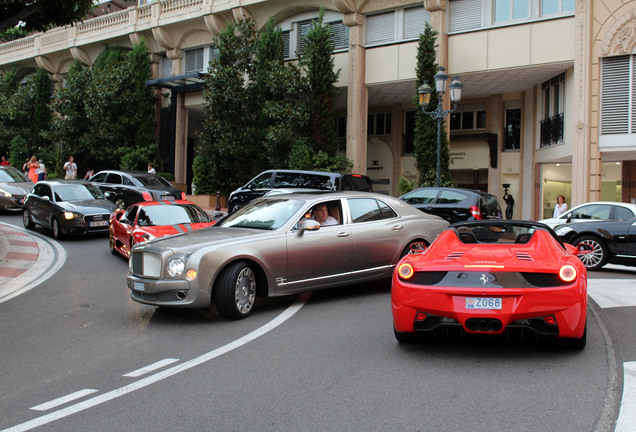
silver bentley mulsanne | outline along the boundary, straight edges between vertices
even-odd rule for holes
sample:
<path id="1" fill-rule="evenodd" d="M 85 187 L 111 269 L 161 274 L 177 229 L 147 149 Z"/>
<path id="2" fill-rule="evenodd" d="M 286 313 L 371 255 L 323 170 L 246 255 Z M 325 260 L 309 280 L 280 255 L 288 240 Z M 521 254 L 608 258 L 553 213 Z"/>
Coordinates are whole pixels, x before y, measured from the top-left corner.
<path id="1" fill-rule="evenodd" d="M 429 215 L 404 202 L 389 196 L 365 192 L 314 192 L 276 195 L 257 199 L 212 227 L 154 240 L 134 246 L 130 257 L 127 284 L 133 300 L 146 304 L 170 307 L 205 308 L 214 303 L 220 315 L 232 319 L 243 318 L 251 314 L 256 296 L 276 296 L 390 277 L 398 260 L 409 251 L 412 243 L 432 243 L 438 234 L 448 226 L 447 222 L 436 216 Z"/>

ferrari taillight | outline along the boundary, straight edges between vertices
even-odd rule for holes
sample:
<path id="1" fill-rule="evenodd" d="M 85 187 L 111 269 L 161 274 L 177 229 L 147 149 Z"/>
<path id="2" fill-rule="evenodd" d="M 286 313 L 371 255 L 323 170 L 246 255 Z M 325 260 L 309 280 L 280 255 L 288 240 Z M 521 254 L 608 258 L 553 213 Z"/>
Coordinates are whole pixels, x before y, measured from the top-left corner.
<path id="1" fill-rule="evenodd" d="M 565 264 L 567 265 L 562 266 L 559 271 L 559 277 L 565 282 L 571 282 L 575 280 L 577 276 L 577 272 L 574 266 L 573 266 L 569 264 Z"/>
<path id="2" fill-rule="evenodd" d="M 411 278 L 414 274 L 414 270 L 412 266 L 409 262 L 403 262 L 398 268 L 398 274 L 401 279 L 405 279 L 406 280 Z"/>
<path id="3" fill-rule="evenodd" d="M 182 200 L 186 200 L 186 194 L 185 192 L 181 192 L 181 198 Z"/>
<path id="4" fill-rule="evenodd" d="M 475 206 L 471 206 L 470 209 L 470 211 L 475 220 L 480 220 L 482 219 L 482 215 L 479 207 Z"/>
<path id="5" fill-rule="evenodd" d="M 143 199 L 146 201 L 152 201 L 152 197 L 150 193 L 146 191 L 143 191 L 142 194 Z"/>

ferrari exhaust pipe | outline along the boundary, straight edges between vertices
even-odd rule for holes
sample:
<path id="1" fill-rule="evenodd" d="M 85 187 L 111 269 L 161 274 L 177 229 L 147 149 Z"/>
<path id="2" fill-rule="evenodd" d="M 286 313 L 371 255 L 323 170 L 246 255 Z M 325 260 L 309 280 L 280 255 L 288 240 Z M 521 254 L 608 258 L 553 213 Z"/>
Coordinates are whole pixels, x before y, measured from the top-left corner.
<path id="1" fill-rule="evenodd" d="M 501 321 L 497 319 L 485 318 L 471 318 L 466 321 L 465 325 L 467 329 L 471 331 L 488 332 L 495 332 L 501 330 L 502 326 Z"/>

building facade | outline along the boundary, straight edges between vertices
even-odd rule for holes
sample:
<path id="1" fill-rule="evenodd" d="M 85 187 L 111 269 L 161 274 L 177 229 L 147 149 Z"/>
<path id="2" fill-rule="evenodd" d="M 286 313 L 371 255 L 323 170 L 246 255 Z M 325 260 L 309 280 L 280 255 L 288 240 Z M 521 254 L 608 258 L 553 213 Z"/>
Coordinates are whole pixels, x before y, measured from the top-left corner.
<path id="1" fill-rule="evenodd" d="M 418 175 L 412 150 L 415 89 L 417 40 L 427 21 L 438 33 L 438 64 L 445 66 L 450 76 L 459 75 L 464 87 L 461 105 L 447 119 L 453 180 L 459 186 L 482 189 L 498 196 L 503 205 L 504 185 L 515 200 L 513 218 L 538 220 L 551 215 L 558 195 L 563 194 L 570 206 L 593 200 L 636 202 L 636 1 L 616 0 L 229 0 L 140 0 L 138 4 L 69 26 L 0 45 L 0 74 L 14 68 L 24 77 L 39 67 L 46 69 L 58 86 L 75 59 L 90 67 L 105 46 L 129 48 L 143 37 L 151 51 L 153 81 L 161 103 L 158 132 L 162 170 L 173 172 L 178 183 L 189 184 L 197 132 L 203 117 L 201 76 L 216 53 L 211 38 L 235 19 L 251 17 L 261 29 L 271 16 L 284 32 L 286 58 L 292 62 L 302 47 L 302 37 L 323 6 L 335 42 L 335 67 L 341 69 L 338 132 L 346 144 L 347 156 L 354 161 L 353 172 L 369 174 L 378 192 L 397 195 L 399 178 L 416 179 Z"/>

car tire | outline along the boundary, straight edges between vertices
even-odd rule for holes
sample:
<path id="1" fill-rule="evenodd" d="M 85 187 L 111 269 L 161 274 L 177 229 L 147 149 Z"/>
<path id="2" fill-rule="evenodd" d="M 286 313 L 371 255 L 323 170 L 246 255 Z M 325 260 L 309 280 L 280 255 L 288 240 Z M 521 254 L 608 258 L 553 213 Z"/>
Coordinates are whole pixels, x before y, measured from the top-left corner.
<path id="1" fill-rule="evenodd" d="M 53 234 L 54 238 L 59 240 L 63 238 L 64 237 L 64 233 L 62 231 L 60 223 L 57 218 L 53 218 L 52 220 L 51 227 Z"/>
<path id="2" fill-rule="evenodd" d="M 229 213 L 232 214 L 238 211 L 242 206 L 243 205 L 237 204 L 233 204 L 230 209 Z"/>
<path id="3" fill-rule="evenodd" d="M 418 342 L 422 340 L 421 336 L 417 333 L 397 332 L 394 326 L 394 333 L 396 340 L 400 343 L 413 343 Z"/>
<path id="4" fill-rule="evenodd" d="M 563 346 L 574 349 L 581 350 L 586 347 L 587 331 L 587 326 L 585 326 L 584 332 L 581 338 L 564 338 L 560 340 Z"/>
<path id="5" fill-rule="evenodd" d="M 223 317 L 229 319 L 244 319 L 252 313 L 256 295 L 256 274 L 253 268 L 245 261 L 241 261 L 232 264 L 225 268 L 219 277 L 216 288 L 214 291 L 215 301 L 218 313 Z"/>
<path id="6" fill-rule="evenodd" d="M 118 196 L 114 201 L 114 202 L 118 207 L 119 209 L 124 210 L 127 208 L 126 202 L 123 197 Z"/>
<path id="7" fill-rule="evenodd" d="M 34 228 L 34 224 L 31 218 L 29 211 L 26 209 L 24 209 L 23 212 L 23 223 L 25 227 L 25 228 L 30 229 L 30 230 Z"/>
<path id="8" fill-rule="evenodd" d="M 588 271 L 594 271 L 599 269 L 607 263 L 608 257 L 608 252 L 607 247 L 603 241 L 594 236 L 584 236 L 576 239 L 576 245 L 584 244 L 589 246 L 593 249 L 589 253 L 580 255 L 578 256 Z"/>
<path id="9" fill-rule="evenodd" d="M 112 255 L 117 255 L 118 253 L 116 249 L 116 243 L 115 239 L 112 234 L 113 233 L 109 233 L 109 249 Z"/>

